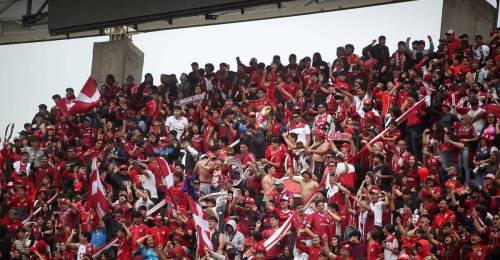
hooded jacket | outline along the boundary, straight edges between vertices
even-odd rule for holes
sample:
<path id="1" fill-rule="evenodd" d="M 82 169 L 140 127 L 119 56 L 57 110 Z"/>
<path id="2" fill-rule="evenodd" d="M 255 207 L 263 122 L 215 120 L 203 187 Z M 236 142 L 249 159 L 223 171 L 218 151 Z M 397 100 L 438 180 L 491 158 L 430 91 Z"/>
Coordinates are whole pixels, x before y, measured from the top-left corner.
<path id="1" fill-rule="evenodd" d="M 424 239 L 422 239 L 417 242 L 418 243 L 422 246 L 422 250 L 419 254 L 417 258 L 419 260 L 424 260 L 425 258 L 426 257 L 430 255 L 430 245 L 428 241 Z"/>
<path id="2" fill-rule="evenodd" d="M 227 228 L 224 234 L 224 241 L 227 242 L 231 242 L 238 245 L 234 247 L 229 245 L 228 244 L 227 249 L 234 248 L 240 253 L 243 252 L 244 235 L 241 232 L 237 231 L 237 229 L 236 222 L 233 220 L 229 220 L 226 225 L 227 226 L 231 226 L 234 230 L 232 234 L 231 235 L 227 232 Z"/>

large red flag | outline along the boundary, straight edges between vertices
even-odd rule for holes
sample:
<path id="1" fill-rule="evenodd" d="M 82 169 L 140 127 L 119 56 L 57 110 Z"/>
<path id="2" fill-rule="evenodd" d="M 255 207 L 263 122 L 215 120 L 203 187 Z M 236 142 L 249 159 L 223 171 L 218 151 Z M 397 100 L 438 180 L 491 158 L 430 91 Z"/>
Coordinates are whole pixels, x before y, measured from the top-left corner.
<path id="1" fill-rule="evenodd" d="M 209 231 L 208 222 L 204 213 L 200 205 L 198 205 L 189 195 L 188 200 L 189 204 L 193 217 L 193 218 L 197 232 L 198 246 L 198 255 L 204 255 L 205 247 L 213 251 L 213 246 L 209 235 Z"/>
<path id="2" fill-rule="evenodd" d="M 97 166 L 97 159 L 95 156 L 92 161 L 91 169 L 92 171 L 90 177 L 90 186 L 87 197 L 87 201 L 85 207 L 88 211 L 90 208 L 94 208 L 101 217 L 109 211 L 109 206 L 108 202 L 106 198 L 106 193 L 103 185 L 100 178 L 99 173 Z"/>
<path id="3" fill-rule="evenodd" d="M 161 184 L 165 186 L 168 189 L 174 186 L 173 174 L 172 174 L 170 166 L 166 160 L 162 157 L 158 157 L 158 161 L 161 172 Z"/>
<path id="4" fill-rule="evenodd" d="M 175 186 L 174 185 L 173 174 L 172 174 L 170 166 L 166 160 L 162 157 L 158 157 L 158 162 L 161 174 L 161 178 L 160 183 L 164 190 L 165 194 L 165 199 L 168 203 L 172 203 L 175 205 L 177 204 L 174 200 L 171 190 L 171 188 Z"/>
<path id="5" fill-rule="evenodd" d="M 100 93 L 97 87 L 96 81 L 90 76 L 81 90 L 77 98 L 73 100 L 68 100 L 65 98 L 58 102 L 57 105 L 60 109 L 63 115 L 66 116 L 82 113 L 86 113 L 89 112 L 100 103 Z"/>

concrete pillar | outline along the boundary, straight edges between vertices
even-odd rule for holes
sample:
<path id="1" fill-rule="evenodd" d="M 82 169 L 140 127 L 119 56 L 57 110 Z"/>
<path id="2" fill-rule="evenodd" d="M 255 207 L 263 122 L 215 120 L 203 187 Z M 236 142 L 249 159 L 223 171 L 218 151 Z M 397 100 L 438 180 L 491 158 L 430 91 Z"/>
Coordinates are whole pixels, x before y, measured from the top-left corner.
<path id="1" fill-rule="evenodd" d="M 457 37 L 464 33 L 468 34 L 469 38 L 469 42 L 473 42 L 476 35 L 483 35 L 484 39 L 489 39 L 489 33 L 490 29 L 496 27 L 496 9 L 485 0 L 443 0 L 442 18 L 441 27 L 441 36 L 443 37 L 448 29 L 453 29 Z"/>
<path id="2" fill-rule="evenodd" d="M 126 82 L 127 75 L 131 75 L 135 78 L 135 82 L 138 83 L 142 81 L 142 73 L 144 58 L 144 53 L 133 44 L 131 40 L 125 39 L 123 40 L 105 42 L 98 42 L 94 43 L 93 52 L 93 56 L 91 73 L 92 77 L 96 80 L 99 86 L 104 83 L 106 75 L 110 74 L 114 75 L 115 79 L 118 84 Z"/>

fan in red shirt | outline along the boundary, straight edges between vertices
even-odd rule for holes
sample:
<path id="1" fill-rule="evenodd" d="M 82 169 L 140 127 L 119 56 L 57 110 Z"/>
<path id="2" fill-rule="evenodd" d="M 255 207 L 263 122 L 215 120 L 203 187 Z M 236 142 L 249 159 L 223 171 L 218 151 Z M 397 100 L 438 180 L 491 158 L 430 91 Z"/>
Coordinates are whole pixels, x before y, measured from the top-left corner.
<path id="1" fill-rule="evenodd" d="M 132 241 L 136 241 L 140 238 L 143 237 L 149 233 L 149 227 L 143 223 L 142 224 L 143 221 L 142 216 L 140 212 L 135 212 L 133 218 L 133 225 L 129 227 L 129 231 L 131 232 L 131 237 Z M 133 250 L 137 250 L 137 244 L 133 242 L 132 247 Z"/>
<path id="2" fill-rule="evenodd" d="M 306 233 L 313 238 L 316 236 L 320 237 L 320 238 L 327 234 L 329 227 L 332 223 L 331 219 L 325 211 L 325 203 L 321 201 L 316 201 L 315 203 L 317 211 L 310 215 L 306 224 L 305 229 Z"/>
<path id="3" fill-rule="evenodd" d="M 305 57 L 303 60 L 305 67 L 306 68 L 302 70 L 301 75 L 301 83 L 303 87 L 306 87 L 307 83 L 308 83 L 310 78 L 315 74 L 318 75 L 320 72 L 319 68 L 311 66 L 311 58 L 309 57 Z"/>
<path id="4" fill-rule="evenodd" d="M 158 215 L 154 217 L 154 220 L 155 226 L 149 228 L 148 233 L 153 237 L 155 242 L 156 242 L 156 245 L 162 248 L 163 248 L 167 245 L 168 239 L 170 235 L 170 229 L 163 225 L 163 221 L 162 216 Z"/>
<path id="5" fill-rule="evenodd" d="M 117 242 L 118 245 L 117 260 L 128 260 L 132 259 L 132 234 L 125 224 L 122 220 L 120 229 L 118 230 L 117 237 L 118 241 Z"/>
<path id="6" fill-rule="evenodd" d="M 271 138 L 271 140 L 272 144 L 267 147 L 265 153 L 265 159 L 262 159 L 262 162 L 270 164 L 276 168 L 275 178 L 279 179 L 283 177 L 284 173 L 284 161 L 286 156 L 287 150 L 286 146 L 284 144 L 280 144 L 280 142 L 279 137 L 275 136 Z"/>
<path id="7" fill-rule="evenodd" d="M 254 154 L 248 151 L 248 145 L 243 143 L 241 143 L 240 146 L 240 153 L 235 156 L 235 158 L 239 159 L 244 167 L 246 167 L 256 162 L 256 158 Z"/>
<path id="8" fill-rule="evenodd" d="M 381 239 L 381 234 L 379 230 L 375 229 L 370 232 L 368 236 L 367 253 L 367 260 L 373 260 L 382 259 L 384 258 L 383 254 L 383 250 L 380 243 Z"/>
<path id="9" fill-rule="evenodd" d="M 470 237 L 470 241 L 472 245 L 472 251 L 470 257 L 470 259 L 479 260 L 483 260 L 488 259 L 489 253 L 491 249 L 489 245 L 485 245 L 483 244 L 484 240 L 483 235 L 476 230 L 473 230 Z"/>
<path id="10" fill-rule="evenodd" d="M 13 235 L 16 233 L 17 229 L 22 227 L 23 226 L 20 220 L 19 220 L 17 211 L 13 210 L 10 210 L 7 216 L 3 218 L 2 223 L 3 224 L 7 226 L 7 229 L 10 234 Z"/>
<path id="11" fill-rule="evenodd" d="M 454 211 L 453 211 L 448 208 L 448 204 L 447 200 L 443 198 L 439 202 L 438 207 L 440 212 L 435 215 L 434 218 L 433 223 L 433 227 L 438 228 L 442 226 L 447 223 L 449 223 L 451 218 L 455 215 Z"/>
<path id="12" fill-rule="evenodd" d="M 300 230 L 296 239 L 296 246 L 300 251 L 305 253 L 308 254 L 310 260 L 318 260 L 320 259 L 320 255 L 323 247 L 321 238 L 318 236 L 314 236 L 312 240 L 312 245 L 310 246 L 306 246 L 303 242 L 302 244 L 303 238 L 302 236 L 303 230 Z M 326 240 L 326 235 L 325 238 Z"/>
<path id="13" fill-rule="evenodd" d="M 267 229 L 262 232 L 262 235 L 264 239 L 268 239 L 270 237 L 278 230 L 279 226 L 279 217 L 275 214 L 271 214 L 270 218 L 270 222 L 271 228 Z M 281 242 L 280 242 L 278 243 L 277 243 L 271 248 L 267 250 L 267 258 L 274 259 L 276 259 L 280 253 Z"/>

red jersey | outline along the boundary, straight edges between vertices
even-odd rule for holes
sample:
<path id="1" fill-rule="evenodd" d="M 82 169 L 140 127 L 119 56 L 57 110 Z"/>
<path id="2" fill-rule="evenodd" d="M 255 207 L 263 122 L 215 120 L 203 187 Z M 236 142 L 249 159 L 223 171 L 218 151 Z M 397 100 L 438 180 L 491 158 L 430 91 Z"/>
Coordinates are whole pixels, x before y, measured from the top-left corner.
<path id="1" fill-rule="evenodd" d="M 489 254 L 489 247 L 485 245 L 475 245 L 477 246 L 473 246 L 473 249 L 469 259 L 472 260 L 482 260 L 487 259 L 487 258 Z"/>
<path id="2" fill-rule="evenodd" d="M 286 83 L 283 85 L 283 89 L 289 93 L 292 97 L 296 97 L 296 94 L 299 89 L 300 89 L 300 85 L 294 82 L 290 82 L 292 83 Z M 288 97 L 284 96 L 285 100 L 287 100 L 288 102 Z"/>
<path id="3" fill-rule="evenodd" d="M 293 211 L 289 210 L 289 209 L 285 211 L 281 209 L 280 209 L 278 214 L 279 220 L 279 225 L 282 225 L 289 217 L 293 215 Z"/>
<path id="4" fill-rule="evenodd" d="M 127 237 L 126 238 L 118 239 L 118 245 L 117 260 L 128 260 L 132 259 L 132 251 L 131 238 Z"/>
<path id="5" fill-rule="evenodd" d="M 19 228 L 23 226 L 21 222 L 17 219 L 12 220 L 8 217 L 4 217 L 2 223 L 7 226 L 7 229 L 10 234 L 16 234 L 18 228 Z"/>
<path id="6" fill-rule="evenodd" d="M 195 134 L 191 136 L 191 144 L 193 148 L 199 152 L 203 152 L 203 136 L 202 136 L 199 134 Z"/>
<path id="7" fill-rule="evenodd" d="M 97 137 L 98 133 L 97 129 L 90 127 L 86 127 L 88 128 L 83 128 L 80 135 L 82 139 L 83 145 L 84 143 L 87 148 L 93 147 L 97 140 Z"/>
<path id="8" fill-rule="evenodd" d="M 379 242 L 373 241 L 371 242 L 369 242 L 367 246 L 367 260 L 374 260 L 379 259 L 379 257 L 382 253 L 382 249 Z"/>
<path id="9" fill-rule="evenodd" d="M 170 230 L 166 227 L 162 225 L 158 226 L 155 226 L 149 229 L 149 234 L 154 238 L 156 245 L 162 246 L 162 247 L 166 246 L 167 242 L 168 242 L 168 238 L 170 234 Z"/>
<path id="10" fill-rule="evenodd" d="M 286 147 L 282 144 L 277 148 L 279 149 L 275 149 L 272 144 L 266 148 L 265 153 L 265 158 L 270 162 L 279 164 L 279 165 L 276 169 L 276 173 L 274 177 L 279 179 L 283 177 L 284 173 L 284 162 L 286 155 L 287 151 Z"/>
<path id="11" fill-rule="evenodd" d="M 309 227 L 313 233 L 319 236 L 319 237 L 323 237 L 323 235 L 327 234 L 327 230 L 329 229 L 329 225 L 331 224 L 330 218 L 328 218 L 326 214 L 322 214 L 318 212 L 316 212 L 311 215 L 310 215 L 306 224 L 306 227 Z"/>
<path id="12" fill-rule="evenodd" d="M 302 82 L 306 85 L 313 74 L 319 74 L 320 72 L 319 68 L 311 66 L 311 67 L 304 69 L 301 73 Z"/>
<path id="13" fill-rule="evenodd" d="M 422 121 L 421 117 L 420 116 L 419 111 L 424 111 L 425 113 L 425 103 L 421 103 L 418 108 L 414 110 L 410 113 L 409 114 L 407 118 L 407 127 L 409 127 L 420 124 Z"/>
<path id="14" fill-rule="evenodd" d="M 243 166 L 247 166 L 250 163 L 254 163 L 256 160 L 256 158 L 254 154 L 249 152 L 250 153 L 244 154 L 246 155 L 237 154 L 235 157 L 240 160 Z"/>
<path id="15" fill-rule="evenodd" d="M 304 239 L 300 236 L 297 237 L 296 245 L 299 250 L 309 255 L 309 259 L 312 260 L 318 260 L 321 252 L 322 250 L 322 248 L 314 245 L 310 246 L 306 246 L 306 245 L 302 243 L 302 239 Z"/>
<path id="16" fill-rule="evenodd" d="M 131 239 L 133 240 L 131 241 L 136 241 L 140 238 L 148 234 L 149 232 L 149 228 L 147 225 L 143 224 L 135 225 L 134 223 L 129 229 L 132 234 Z M 133 242 L 132 247 L 133 249 L 137 249 L 137 244 Z"/>
<path id="17" fill-rule="evenodd" d="M 438 228 L 449 222 L 450 222 L 451 217 L 455 215 L 455 214 L 452 210 L 448 209 L 435 215 L 433 223 L 433 227 Z"/>

